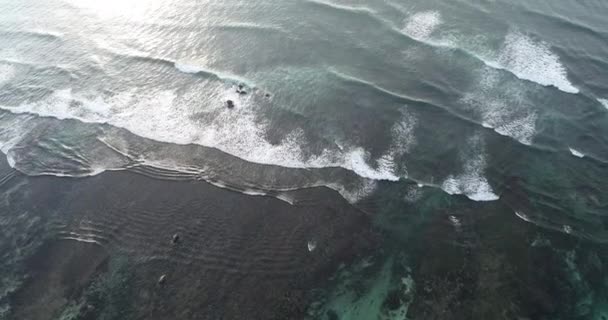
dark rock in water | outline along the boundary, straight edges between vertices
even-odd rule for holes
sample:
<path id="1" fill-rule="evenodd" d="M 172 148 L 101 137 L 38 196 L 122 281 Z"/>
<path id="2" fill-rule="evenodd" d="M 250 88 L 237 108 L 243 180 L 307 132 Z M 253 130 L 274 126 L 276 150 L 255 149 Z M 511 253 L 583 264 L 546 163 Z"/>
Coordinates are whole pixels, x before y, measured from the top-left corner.
<path id="1" fill-rule="evenodd" d="M 239 84 L 236 90 L 236 92 L 242 95 L 244 95 L 248 93 L 246 92 L 248 91 L 244 90 L 244 86 L 243 84 Z"/>
<path id="2" fill-rule="evenodd" d="M 328 310 L 330 311 L 327 311 L 327 318 L 330 320 L 339 320 L 339 318 L 336 312 L 332 310 Z"/>
<path id="3" fill-rule="evenodd" d="M 234 107 L 234 102 L 231 100 L 227 100 L 226 103 L 227 107 L 231 109 L 232 108 Z"/>
<path id="4" fill-rule="evenodd" d="M 384 307 L 388 309 L 389 310 L 396 310 L 401 306 L 401 302 L 400 293 L 398 290 L 393 290 L 389 292 L 384 301 Z"/>
<path id="5" fill-rule="evenodd" d="M 177 233 L 173 235 L 172 240 L 172 244 L 178 244 L 180 242 L 180 238 L 179 233 L 178 235 Z"/>
<path id="6" fill-rule="evenodd" d="M 166 276 L 164 273 L 158 280 L 158 284 L 160 285 L 164 285 L 166 282 Z"/>

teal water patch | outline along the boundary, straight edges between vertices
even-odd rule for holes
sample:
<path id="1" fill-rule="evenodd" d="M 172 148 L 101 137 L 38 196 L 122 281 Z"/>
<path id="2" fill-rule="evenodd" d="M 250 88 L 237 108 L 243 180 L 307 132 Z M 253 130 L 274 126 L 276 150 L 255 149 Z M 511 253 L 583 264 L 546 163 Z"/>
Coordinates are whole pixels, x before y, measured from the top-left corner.
<path id="1" fill-rule="evenodd" d="M 608 319 L 608 303 L 607 299 L 608 279 L 604 275 L 602 280 L 597 284 L 592 284 L 593 279 L 589 278 L 589 273 L 584 271 L 592 268 L 602 270 L 602 265 L 601 261 L 595 252 L 586 253 L 585 261 L 579 261 L 580 257 L 576 250 L 570 250 L 561 252 L 564 262 L 564 268 L 566 272 L 567 278 L 577 299 L 573 309 L 574 316 L 584 319 L 595 320 L 604 320 Z"/>
<path id="2" fill-rule="evenodd" d="M 15 202 L 17 198 L 22 196 L 19 190 L 20 184 L 15 184 L 0 196 L 0 239 L 0 290 L 0 320 L 8 319 L 11 313 L 10 300 L 11 295 L 20 288 L 27 277 L 23 268 L 24 261 L 33 254 L 48 237 L 49 233 L 49 224 L 37 213 L 32 212 L 23 208 L 11 207 L 10 203 Z M 48 215 L 52 216 L 51 211 Z"/>
<path id="3" fill-rule="evenodd" d="M 134 275 L 132 266 L 128 259 L 123 257 L 116 257 L 110 263 L 108 272 L 97 277 L 85 291 L 82 297 L 70 302 L 63 310 L 61 314 L 57 320 L 83 320 L 88 319 L 111 320 L 124 320 L 133 318 L 133 308 L 132 301 L 135 294 L 134 287 Z"/>
<path id="4" fill-rule="evenodd" d="M 605 269 L 606 252 L 603 246 L 592 246 L 587 243 L 579 243 L 572 246 L 572 243 L 565 243 L 559 239 L 552 241 L 546 237 L 538 235 L 531 245 L 538 252 L 544 252 L 555 257 L 548 262 L 555 266 L 553 277 L 560 279 L 551 281 L 555 284 L 559 284 L 553 293 L 553 299 L 561 304 L 553 319 L 604 320 L 608 319 L 608 276 Z M 542 264 L 537 268 L 543 268 Z"/>
<path id="5" fill-rule="evenodd" d="M 387 257 L 371 257 L 364 259 L 349 267 L 342 266 L 331 281 L 331 286 L 320 294 L 320 299 L 313 303 L 309 311 L 310 319 L 337 320 L 406 320 L 409 305 L 413 301 L 415 294 L 415 284 L 411 275 L 411 270 L 407 265 L 407 258 L 403 255 L 392 255 Z"/>

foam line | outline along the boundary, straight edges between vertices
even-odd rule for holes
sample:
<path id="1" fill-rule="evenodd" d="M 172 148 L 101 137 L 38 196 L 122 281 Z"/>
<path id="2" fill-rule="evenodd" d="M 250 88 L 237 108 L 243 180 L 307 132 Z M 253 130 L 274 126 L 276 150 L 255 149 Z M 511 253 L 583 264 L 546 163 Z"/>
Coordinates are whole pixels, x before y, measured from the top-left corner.
<path id="1" fill-rule="evenodd" d="M 569 148 L 570 153 L 574 156 L 575 156 L 579 158 L 583 158 L 585 155 L 581 152 L 575 149 L 571 148 Z"/>
<path id="2" fill-rule="evenodd" d="M 478 85 L 474 86 L 471 92 L 465 94 L 461 100 L 468 110 L 473 111 L 477 116 L 481 118 L 481 123 L 483 127 L 492 129 L 498 134 L 511 137 L 524 145 L 531 145 L 536 131 L 536 123 L 538 116 L 533 107 L 526 103 L 527 99 L 525 90 L 522 86 L 515 84 L 508 86 L 502 86 L 499 72 L 493 69 L 485 68 L 481 70 Z"/>

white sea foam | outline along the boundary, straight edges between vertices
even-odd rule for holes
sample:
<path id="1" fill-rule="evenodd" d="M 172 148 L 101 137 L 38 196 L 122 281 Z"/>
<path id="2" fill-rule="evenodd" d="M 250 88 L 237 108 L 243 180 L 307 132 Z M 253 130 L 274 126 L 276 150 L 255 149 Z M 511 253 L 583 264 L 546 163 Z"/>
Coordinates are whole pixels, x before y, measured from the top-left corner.
<path id="1" fill-rule="evenodd" d="M 457 216 L 451 215 L 449 217 L 450 222 L 454 227 L 457 232 L 462 232 L 462 223 L 460 219 Z"/>
<path id="2" fill-rule="evenodd" d="M 205 71 L 206 69 L 198 65 L 182 62 L 177 62 L 176 61 L 175 66 L 179 71 L 186 73 L 191 73 L 193 74 Z"/>
<path id="3" fill-rule="evenodd" d="M 583 158 L 585 155 L 581 152 L 572 148 L 569 148 L 569 150 L 571 153 L 573 155 L 580 158 Z"/>
<path id="4" fill-rule="evenodd" d="M 532 220 L 529 216 L 524 213 L 520 211 L 515 211 L 514 213 L 520 218 L 525 221 L 530 222 L 532 222 Z"/>
<path id="5" fill-rule="evenodd" d="M 442 189 L 449 194 L 463 194 L 472 200 L 477 201 L 492 201 L 500 199 L 493 191 L 487 180 L 484 176 L 486 162 L 483 145 L 480 137 L 475 136 L 470 139 L 469 145 L 471 149 L 467 152 L 463 152 L 463 158 L 466 157 L 464 170 L 461 174 L 448 176 L 442 185 Z"/>
<path id="6" fill-rule="evenodd" d="M 534 82 L 544 86 L 553 86 L 567 93 L 577 94 L 580 90 L 569 81 L 567 71 L 557 54 L 552 51 L 548 43 L 534 39 L 519 32 L 512 32 L 507 34 L 498 54 L 487 54 L 487 50 L 479 51 L 479 40 L 473 41 L 474 47 L 465 44 L 474 38 L 460 36 L 454 32 L 442 37 L 432 37 L 438 26 L 442 24 L 441 14 L 436 11 L 425 11 L 413 15 L 407 20 L 402 32 L 417 40 L 432 46 L 454 49 L 461 49 L 478 59 L 491 68 L 499 69 L 507 71 L 522 79 Z"/>
<path id="7" fill-rule="evenodd" d="M 317 246 L 317 244 L 315 240 L 310 240 L 309 242 L 308 240 L 307 247 L 309 252 L 311 252 L 315 250 Z"/>
<path id="8" fill-rule="evenodd" d="M 252 95 L 238 95 L 231 86 L 217 85 L 202 93 L 199 89 L 179 96 L 173 91 L 148 92 L 144 94 L 130 91 L 107 98 L 81 93 L 76 93 L 69 89 L 56 91 L 51 97 L 35 102 L 29 102 L 16 106 L 0 106 L 0 108 L 16 113 L 27 113 L 62 119 L 75 119 L 91 123 L 106 123 L 126 129 L 137 135 L 159 141 L 180 144 L 197 144 L 218 149 L 250 162 L 296 168 L 342 167 L 364 178 L 361 186 L 356 190 L 328 182 L 322 183 L 338 191 L 349 201 L 355 202 L 373 191 L 378 180 L 396 181 L 405 174 L 405 167 L 396 165 L 415 143 L 413 131 L 417 122 L 413 116 L 404 111 L 402 118 L 392 127 L 393 145 L 379 160 L 373 160 L 364 148 L 343 142 L 341 147 L 328 148 L 319 155 L 305 157 L 302 146 L 307 144 L 303 129 L 292 130 L 279 144 L 272 144 L 265 139 L 268 122 L 255 116 L 258 112 Z M 483 150 L 473 150 L 472 158 L 467 160 L 463 174 L 450 176 L 442 186 L 449 194 L 464 194 L 474 200 L 485 201 L 498 199 L 482 175 L 485 165 Z M 224 103 L 228 99 L 234 100 L 235 107 L 229 110 Z"/>
<path id="9" fill-rule="evenodd" d="M 412 186 L 407 189 L 407 190 L 403 198 L 405 202 L 413 203 L 417 201 L 422 197 L 423 193 L 421 186 Z"/>
<path id="10" fill-rule="evenodd" d="M 48 36 L 56 38 L 60 38 L 64 37 L 64 33 L 57 31 L 41 29 L 31 29 L 33 30 L 28 30 L 29 33 L 44 36 Z"/>
<path id="11" fill-rule="evenodd" d="M 31 127 L 30 123 L 31 117 L 8 117 L 4 115 L 0 115 L 0 120 L 2 124 L 0 127 L 0 151 L 6 155 L 10 165 L 14 167 L 14 160 L 9 152 L 28 132 L 28 128 Z"/>
<path id="12" fill-rule="evenodd" d="M 16 70 L 13 66 L 4 64 L 0 64 L 0 85 L 7 83 L 12 79 L 13 79 L 16 74 Z"/>
<path id="13" fill-rule="evenodd" d="M 84 122 L 97 123 L 105 123 L 124 128 L 140 136 L 160 141 L 181 144 L 196 144 L 216 148 L 250 162 L 297 168 L 341 167 L 354 172 L 363 178 L 397 181 L 400 177 L 392 171 L 392 166 L 382 160 L 372 166 L 369 154 L 362 147 L 350 146 L 340 150 L 326 149 L 322 154 L 304 159 L 301 147 L 305 142 L 303 131 L 297 130 L 286 136 L 280 144 L 272 144 L 265 139 L 267 122 L 255 118 L 255 108 L 251 102 L 251 96 L 242 96 L 229 87 L 222 86 L 206 93 L 211 100 L 217 102 L 202 114 L 197 96 L 179 97 L 172 91 L 159 91 L 144 97 L 128 92 L 106 99 L 74 93 L 69 89 L 56 91 L 50 98 L 40 101 L 13 106 L 2 106 L 1 108 L 17 113 L 29 113 L 61 119 L 77 119 Z M 232 109 L 225 108 L 224 102 L 228 99 L 234 100 L 236 106 Z"/>
<path id="14" fill-rule="evenodd" d="M 16 162 L 12 155 L 7 153 L 6 155 L 6 159 L 8 164 L 11 168 L 14 168 L 16 163 Z"/>
<path id="15" fill-rule="evenodd" d="M 335 183 L 330 183 L 325 186 L 332 189 L 338 192 L 344 198 L 350 203 L 355 203 L 364 198 L 372 194 L 376 190 L 378 183 L 376 180 L 367 179 L 363 179 L 360 185 L 354 188 L 348 189 L 343 186 L 343 185 Z"/>
<path id="16" fill-rule="evenodd" d="M 409 36 L 415 39 L 420 40 L 425 40 L 429 39 L 432 34 L 436 29 L 442 22 L 440 13 L 436 11 L 426 11 L 422 12 L 416 13 L 410 17 L 406 22 L 405 26 L 402 31 Z"/>
<path id="17" fill-rule="evenodd" d="M 551 51 L 549 44 L 541 41 L 536 41 L 528 36 L 517 32 L 507 34 L 503 46 L 496 61 L 484 61 L 490 66 L 495 68 L 508 70 L 519 78 L 531 81 L 546 86 L 553 86 L 564 92 L 575 94 L 580 91 L 568 79 L 567 70 L 562 64 L 558 55 Z"/>
<path id="18" fill-rule="evenodd" d="M 599 102 L 607 109 L 608 109 L 608 99 L 598 99 Z"/>
<path id="19" fill-rule="evenodd" d="M 531 145 L 536 130 L 537 112 L 527 102 L 524 88 L 517 84 L 512 84 L 508 86 L 501 85 L 498 71 L 488 68 L 483 68 L 480 74 L 480 80 L 478 85 L 474 87 L 472 91 L 464 95 L 461 101 L 472 111 L 481 117 L 481 123 L 483 127 L 490 128 L 499 134 L 512 137 L 521 143 L 527 145 Z"/>
<path id="20" fill-rule="evenodd" d="M 502 124 L 496 127 L 495 130 L 499 134 L 512 137 L 517 140 L 526 145 L 532 145 L 532 139 L 536 131 L 535 129 L 537 118 L 537 113 L 530 113 L 520 118 L 518 118 L 510 122 Z"/>
<path id="21" fill-rule="evenodd" d="M 408 153 L 411 148 L 415 145 L 416 141 L 414 135 L 414 130 L 417 124 L 417 119 L 410 113 L 403 109 L 401 117 L 393 126 L 391 130 L 392 138 L 392 146 L 381 158 L 377 160 L 377 167 L 382 172 L 400 172 L 402 177 L 403 176 L 407 175 L 405 164 L 398 159 Z"/>

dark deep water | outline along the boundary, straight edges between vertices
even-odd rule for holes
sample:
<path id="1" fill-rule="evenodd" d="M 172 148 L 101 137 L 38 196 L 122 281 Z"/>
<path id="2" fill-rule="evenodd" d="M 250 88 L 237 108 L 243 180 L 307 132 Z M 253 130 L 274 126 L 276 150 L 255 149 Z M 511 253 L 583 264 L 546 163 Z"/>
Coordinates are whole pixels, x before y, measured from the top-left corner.
<path id="1" fill-rule="evenodd" d="M 0 0 L 0 169 L 0 319 L 321 319 L 325 320 L 486 319 L 608 320 L 608 4 L 603 1 L 319 0 L 198 1 L 150 0 Z"/>

